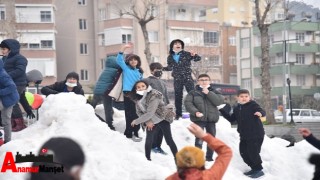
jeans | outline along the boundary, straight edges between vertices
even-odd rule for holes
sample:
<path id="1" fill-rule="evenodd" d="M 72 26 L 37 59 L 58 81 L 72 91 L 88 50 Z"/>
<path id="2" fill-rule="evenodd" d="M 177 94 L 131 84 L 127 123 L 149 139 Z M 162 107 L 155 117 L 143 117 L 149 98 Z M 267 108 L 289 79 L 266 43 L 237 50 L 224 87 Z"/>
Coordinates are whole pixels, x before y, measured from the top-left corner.
<path id="1" fill-rule="evenodd" d="M 1 114 L 2 124 L 4 128 L 4 141 L 5 143 L 10 141 L 11 139 L 12 126 L 11 123 L 11 115 L 13 108 L 13 106 L 7 107 L 7 108 L 3 106 L 1 99 L 0 101 L 0 108 Z"/>
<path id="2" fill-rule="evenodd" d="M 112 122 L 113 124 L 113 112 L 114 114 L 113 107 L 113 101 L 112 97 L 105 95 L 95 95 L 94 94 L 93 99 L 91 104 L 93 107 L 94 108 L 102 101 L 104 108 L 105 116 L 105 120 L 109 127 L 113 127 Z"/>
<path id="3" fill-rule="evenodd" d="M 132 121 L 138 118 L 138 115 L 136 113 L 135 103 L 128 97 L 124 96 L 124 104 L 125 112 L 126 124 L 126 128 L 124 134 L 127 138 L 132 138 L 133 134 L 138 137 L 138 132 L 140 128 L 140 125 L 135 125 L 133 128 L 131 125 Z"/>
<path id="4" fill-rule="evenodd" d="M 194 89 L 194 81 L 191 79 L 174 79 L 174 86 L 175 100 L 176 116 L 182 116 L 182 106 L 183 94 L 183 90 L 184 86 L 186 87 L 186 91 L 189 92 Z"/>
<path id="5" fill-rule="evenodd" d="M 148 160 L 151 160 L 150 153 L 151 155 L 151 151 L 154 135 L 155 134 L 157 134 L 157 131 L 162 131 L 163 134 L 167 144 L 169 146 L 174 158 L 177 152 L 177 148 L 175 143 L 172 137 L 171 129 L 170 124 L 168 121 L 162 120 L 164 121 L 162 121 L 154 126 L 152 130 L 145 130 L 147 131 L 145 145 L 145 155 Z"/>
<path id="6" fill-rule="evenodd" d="M 216 126 L 215 122 L 210 122 L 200 121 L 196 121 L 198 122 L 193 122 L 202 128 L 203 129 L 205 129 L 205 131 L 213 136 L 217 135 L 216 134 Z M 206 159 L 212 159 L 213 155 L 213 150 L 210 149 L 208 145 L 207 144 Z M 202 148 L 203 140 L 196 137 L 195 140 L 195 146 L 200 148 L 201 150 Z"/>

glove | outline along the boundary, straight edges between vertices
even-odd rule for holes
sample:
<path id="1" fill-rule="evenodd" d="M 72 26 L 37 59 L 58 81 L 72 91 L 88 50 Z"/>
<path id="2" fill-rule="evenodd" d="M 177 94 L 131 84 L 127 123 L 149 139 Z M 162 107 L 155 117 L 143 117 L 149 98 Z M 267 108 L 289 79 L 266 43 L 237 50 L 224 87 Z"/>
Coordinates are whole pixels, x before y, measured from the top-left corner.
<path id="1" fill-rule="evenodd" d="M 32 119 L 36 118 L 35 117 L 34 113 L 32 111 L 28 113 L 27 114 L 27 118 Z"/>

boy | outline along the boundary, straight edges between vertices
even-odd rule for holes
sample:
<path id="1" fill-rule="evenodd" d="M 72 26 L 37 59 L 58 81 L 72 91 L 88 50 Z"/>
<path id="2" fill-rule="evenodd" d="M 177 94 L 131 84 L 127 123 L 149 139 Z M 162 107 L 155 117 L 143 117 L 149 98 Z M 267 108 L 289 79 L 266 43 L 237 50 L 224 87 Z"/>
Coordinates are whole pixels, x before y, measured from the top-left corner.
<path id="1" fill-rule="evenodd" d="M 144 79 L 152 88 L 157 90 L 163 94 L 163 100 L 165 104 L 165 105 L 169 104 L 169 99 L 168 97 L 166 85 L 164 81 L 160 79 L 162 75 L 162 71 L 163 67 L 160 63 L 151 63 L 149 67 L 152 75 L 147 78 Z M 162 131 L 157 131 L 157 134 L 154 134 L 153 138 L 152 151 L 156 153 L 160 153 L 165 155 L 167 154 L 161 147 L 162 142 L 163 138 L 163 134 Z"/>
<path id="2" fill-rule="evenodd" d="M 174 119 L 178 120 L 181 116 L 182 118 L 182 108 L 183 90 L 184 86 L 186 88 L 187 92 L 189 92 L 194 89 L 194 82 L 191 75 L 192 69 L 190 68 L 192 60 L 196 61 L 200 61 L 201 57 L 194 52 L 192 51 L 190 52 L 184 51 L 184 43 L 183 41 L 179 39 L 174 39 L 170 44 L 169 56 L 167 58 L 167 67 L 162 68 L 165 71 L 172 71 L 172 76 L 174 79 L 175 101 L 176 114 L 176 118 Z"/>
<path id="3" fill-rule="evenodd" d="M 217 107 L 218 106 L 224 103 L 224 97 L 220 93 L 213 89 L 210 83 L 210 79 L 209 75 L 205 74 L 200 74 L 197 80 L 197 84 L 195 90 L 190 91 L 186 97 L 184 102 L 186 110 L 190 113 L 190 120 L 199 126 L 203 129 L 205 128 L 207 133 L 212 134 L 210 135 L 215 136 L 216 132 L 216 128 L 215 124 L 219 119 L 220 114 Z M 207 145 L 206 161 L 213 161 L 213 152 L 211 148 Z M 195 142 L 195 146 L 202 149 L 203 141 L 199 138 L 196 137 Z"/>
<path id="4" fill-rule="evenodd" d="M 254 101 L 250 99 L 250 94 L 248 90 L 244 89 L 240 89 L 237 94 L 238 103 L 235 107 L 231 115 L 223 110 L 220 110 L 224 118 L 231 122 L 237 121 L 238 125 L 237 130 L 240 136 L 240 143 L 239 148 L 241 157 L 247 165 L 251 167 L 250 171 L 243 173 L 252 178 L 257 178 L 264 175 L 262 164 L 262 161 L 260 155 L 261 148 L 264 138 L 264 130 L 263 125 L 259 117 L 264 117 L 266 114 L 264 110 Z"/>
<path id="5" fill-rule="evenodd" d="M 3 67 L 3 63 L 0 59 L 0 104 L 1 118 L 4 129 L 4 143 L 10 142 L 11 138 L 12 127 L 11 124 L 11 115 L 13 108 L 13 107 L 19 100 L 19 94 L 17 90 L 17 88 L 14 82 L 11 77 L 7 74 Z"/>

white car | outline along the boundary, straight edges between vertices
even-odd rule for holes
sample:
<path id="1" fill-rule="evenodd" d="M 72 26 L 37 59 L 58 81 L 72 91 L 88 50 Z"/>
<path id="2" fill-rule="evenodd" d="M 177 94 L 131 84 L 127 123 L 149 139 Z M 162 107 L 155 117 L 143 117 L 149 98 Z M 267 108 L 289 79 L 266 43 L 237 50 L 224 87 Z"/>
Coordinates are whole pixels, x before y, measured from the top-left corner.
<path id="1" fill-rule="evenodd" d="M 292 109 L 293 121 L 296 122 L 300 123 L 301 122 L 320 122 L 320 112 L 316 110 L 310 109 Z M 291 121 L 291 116 L 290 109 L 286 109 L 286 113 L 287 117 L 286 121 L 289 122 Z M 275 116 L 275 121 L 279 123 L 282 123 L 283 121 L 283 116 L 281 115 L 277 115 L 279 116 Z"/>

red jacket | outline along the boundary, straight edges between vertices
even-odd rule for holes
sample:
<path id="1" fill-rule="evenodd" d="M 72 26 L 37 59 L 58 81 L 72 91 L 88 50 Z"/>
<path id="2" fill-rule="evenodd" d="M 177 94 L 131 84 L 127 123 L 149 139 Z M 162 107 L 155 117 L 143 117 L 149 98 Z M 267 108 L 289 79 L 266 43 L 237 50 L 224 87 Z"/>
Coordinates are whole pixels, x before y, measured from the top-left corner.
<path id="1" fill-rule="evenodd" d="M 232 152 L 230 148 L 225 144 L 221 141 L 209 134 L 202 138 L 202 139 L 207 142 L 210 148 L 211 149 L 215 151 L 218 155 L 214 163 L 210 168 L 205 170 L 201 170 L 196 168 L 191 168 L 186 171 L 185 176 L 185 180 L 221 180 L 231 160 L 232 156 Z M 178 173 L 177 172 L 166 178 L 166 180 L 180 180 Z"/>

